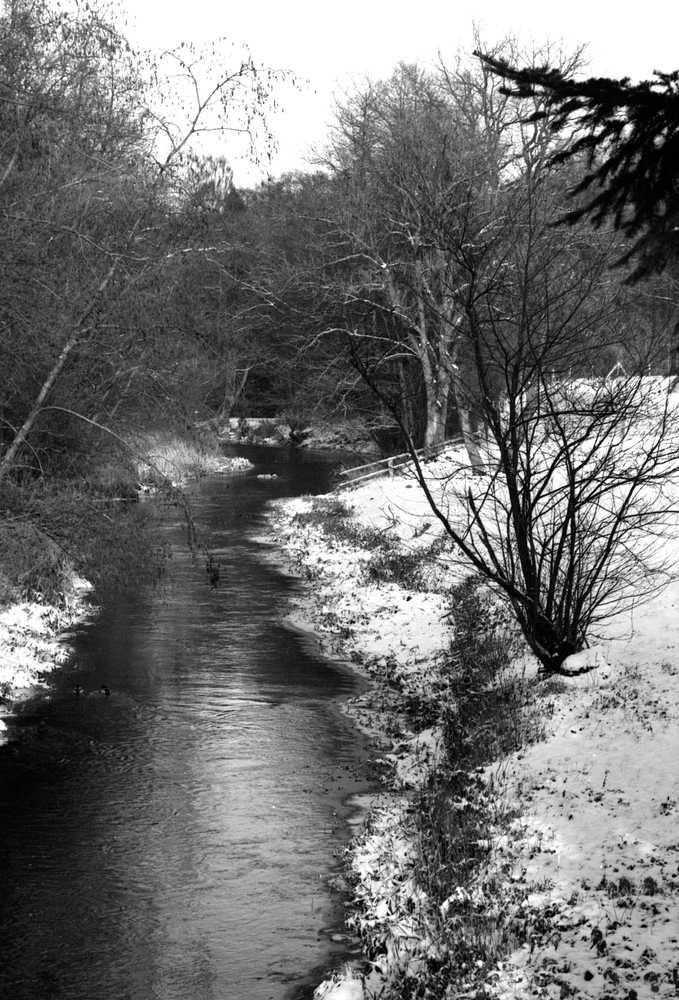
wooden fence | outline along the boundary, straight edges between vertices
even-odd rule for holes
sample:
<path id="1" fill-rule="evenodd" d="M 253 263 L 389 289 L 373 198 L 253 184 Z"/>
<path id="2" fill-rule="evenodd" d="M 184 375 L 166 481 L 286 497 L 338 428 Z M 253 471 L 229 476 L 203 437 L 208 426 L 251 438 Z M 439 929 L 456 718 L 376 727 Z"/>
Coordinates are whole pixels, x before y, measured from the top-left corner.
<path id="1" fill-rule="evenodd" d="M 399 468 L 404 467 L 411 459 L 410 452 L 406 452 L 370 463 L 341 470 L 337 476 L 347 478 L 337 484 L 336 489 L 340 489 L 358 484 L 370 479 L 385 475 L 391 478 Z M 431 450 L 431 447 L 425 456 L 425 449 L 419 449 L 415 452 L 420 460 L 435 457 L 449 447 L 463 444 L 463 437 L 458 435 L 443 442 Z"/>

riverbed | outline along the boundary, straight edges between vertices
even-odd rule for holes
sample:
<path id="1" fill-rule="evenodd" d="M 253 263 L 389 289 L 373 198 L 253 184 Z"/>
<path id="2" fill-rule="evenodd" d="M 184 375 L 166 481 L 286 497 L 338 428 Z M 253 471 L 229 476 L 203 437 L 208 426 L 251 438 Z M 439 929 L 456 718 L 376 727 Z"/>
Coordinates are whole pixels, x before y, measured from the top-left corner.
<path id="1" fill-rule="evenodd" d="M 349 831 L 353 795 L 367 790 L 373 781 L 366 742 L 339 711 L 339 701 L 359 692 L 362 682 L 349 668 L 324 659 L 308 640 L 280 624 L 300 584 L 277 569 L 260 540 L 268 500 L 328 490 L 333 463 L 324 456 L 290 450 L 242 448 L 256 468 L 240 476 L 206 478 L 192 490 L 198 526 L 220 571 L 217 579 L 206 574 L 204 556 L 189 553 L 180 524 L 172 528 L 173 552 L 169 581 L 160 589 L 124 594 L 68 637 L 74 657 L 10 724 L 9 742 L 0 756 L 2 883 L 0 895 L 0 992 L 21 1000 L 46 996 L 75 1000 L 140 1000 L 155 996 L 164 1000 L 290 1000 L 309 996 L 324 971 L 346 958 L 352 944 L 342 939 L 343 901 L 327 884 Z"/>

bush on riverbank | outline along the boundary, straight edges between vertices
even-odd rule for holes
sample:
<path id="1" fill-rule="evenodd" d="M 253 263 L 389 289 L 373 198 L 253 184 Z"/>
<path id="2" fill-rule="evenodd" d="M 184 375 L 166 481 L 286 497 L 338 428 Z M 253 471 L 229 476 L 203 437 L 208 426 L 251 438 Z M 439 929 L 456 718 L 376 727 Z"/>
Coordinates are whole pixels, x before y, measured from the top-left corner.
<path id="1" fill-rule="evenodd" d="M 171 432 L 154 431 L 135 435 L 129 448 L 114 439 L 104 438 L 99 449 L 84 453 L 77 475 L 69 459 L 58 475 L 5 479 L 0 490 L 0 606 L 23 600 L 38 600 L 61 608 L 69 601 L 74 573 L 90 581 L 100 595 L 129 585 L 156 584 L 163 575 L 168 547 L 159 530 L 164 513 L 169 509 L 174 517 L 181 498 L 174 484 L 211 473 L 233 471 L 250 463 L 224 458 L 215 435 L 204 432 L 182 436 Z M 141 504 L 137 502 L 142 486 L 153 487 L 154 493 Z"/>
<path id="2" fill-rule="evenodd" d="M 207 475 L 232 472 L 251 467 L 251 463 L 241 458 L 225 458 L 216 433 L 206 427 L 195 429 L 183 436 L 172 431 L 154 430 L 135 435 L 130 440 L 134 450 L 136 474 L 142 485 L 157 487 L 169 483 L 179 484 Z"/>
<path id="3" fill-rule="evenodd" d="M 450 591 L 453 633 L 449 662 L 451 684 L 440 714 L 444 737 L 445 760 L 416 795 L 412 823 L 419 849 L 413 878 L 429 905 L 437 932 L 436 948 L 414 977 L 407 972 L 396 977 L 387 995 L 394 1000 L 449 995 L 450 991 L 474 991 L 476 997 L 486 996 L 484 984 L 489 969 L 524 941 L 518 926 L 510 917 L 512 908 L 498 905 L 502 894 L 499 880 L 494 873 L 494 850 L 502 838 L 510 838 L 517 810 L 504 796 L 500 779 L 485 775 L 483 769 L 510 754 L 544 738 L 552 706 L 535 685 L 513 669 L 518 641 L 482 580 L 472 576 Z"/>
<path id="4" fill-rule="evenodd" d="M 349 850 L 350 870 L 361 873 L 356 885 L 356 908 L 350 922 L 362 939 L 369 959 L 382 974 L 377 994 L 383 1000 L 408 1000 L 463 995 L 485 998 L 489 970 L 526 939 L 517 915 L 526 893 L 507 894 L 500 868 L 509 858 L 498 845 L 511 843 L 517 810 L 504 793 L 502 777 L 484 771 L 506 755 L 542 739 L 553 707 L 536 682 L 518 674 L 514 667 L 517 642 L 493 596 L 479 578 L 471 577 L 450 590 L 451 616 L 454 632 L 447 661 L 448 686 L 436 684 L 436 700 L 445 753 L 406 806 L 382 807 L 371 820 L 366 832 Z M 420 730 L 419 719 L 411 717 L 412 728 Z M 431 704 L 427 704 L 427 721 L 431 724 Z"/>

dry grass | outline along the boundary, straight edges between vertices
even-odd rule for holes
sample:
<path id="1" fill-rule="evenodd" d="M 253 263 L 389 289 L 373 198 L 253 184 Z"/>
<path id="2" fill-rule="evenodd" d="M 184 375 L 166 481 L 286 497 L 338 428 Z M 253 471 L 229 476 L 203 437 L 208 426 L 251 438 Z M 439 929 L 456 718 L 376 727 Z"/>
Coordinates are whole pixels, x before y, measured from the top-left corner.
<path id="1" fill-rule="evenodd" d="M 486 777 L 483 769 L 511 752 L 545 737 L 545 722 L 553 705 L 535 687 L 511 670 L 515 649 L 512 635 L 505 630 L 501 616 L 494 618 L 485 586 L 473 577 L 451 591 L 451 598 L 455 635 L 451 645 L 449 666 L 451 674 L 450 698 L 441 712 L 448 763 L 416 797 L 414 816 L 419 848 L 414 878 L 429 900 L 430 912 L 438 915 L 439 951 L 415 977 L 405 975 L 394 980 L 386 995 L 392 1000 L 459 995 L 485 996 L 485 972 L 520 942 L 516 929 L 504 919 L 502 908 L 489 903 L 501 893 L 490 874 L 493 849 L 499 838 L 511 835 L 516 814 L 508 805 L 498 780 Z"/>
<path id="2" fill-rule="evenodd" d="M 136 456 L 136 466 L 140 482 L 145 485 L 159 485 L 163 482 L 179 483 L 206 475 L 224 472 L 230 464 L 222 452 L 215 436 L 203 434 L 180 437 L 176 433 L 157 430 L 135 436 L 131 443 Z"/>

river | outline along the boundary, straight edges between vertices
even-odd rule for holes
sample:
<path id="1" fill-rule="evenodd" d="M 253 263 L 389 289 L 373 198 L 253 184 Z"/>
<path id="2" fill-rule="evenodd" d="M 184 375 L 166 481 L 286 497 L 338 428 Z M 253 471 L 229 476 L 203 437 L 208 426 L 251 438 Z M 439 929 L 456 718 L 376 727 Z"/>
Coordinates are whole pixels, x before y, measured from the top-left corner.
<path id="1" fill-rule="evenodd" d="M 202 558 L 192 559 L 175 528 L 169 584 L 120 596 L 68 638 L 75 651 L 71 665 L 55 673 L 49 690 L 29 703 L 13 725 L 11 742 L 0 757 L 0 995 L 17 1000 L 286 1000 L 310 996 L 323 971 L 345 959 L 349 944 L 332 941 L 343 925 L 343 903 L 327 884 L 339 850 L 349 836 L 350 795 L 367 790 L 371 780 L 367 745 L 337 709 L 339 701 L 360 690 L 361 681 L 347 667 L 324 660 L 307 640 L 280 623 L 299 584 L 278 570 L 260 541 L 266 504 L 272 498 L 327 490 L 333 463 L 307 452 L 261 448 L 237 450 L 257 463 L 253 472 L 206 479 L 192 489 L 197 521 L 221 567 L 218 587 L 210 587 Z"/>

